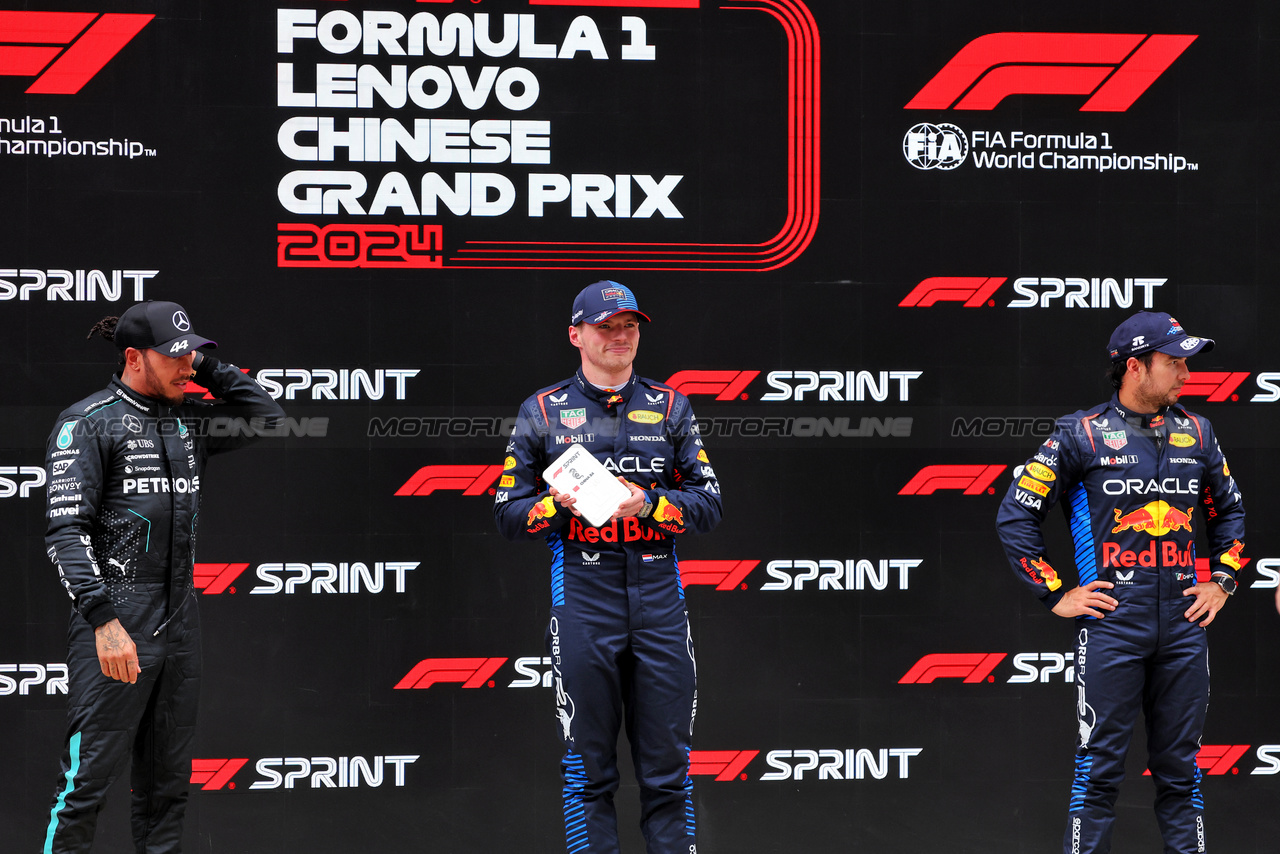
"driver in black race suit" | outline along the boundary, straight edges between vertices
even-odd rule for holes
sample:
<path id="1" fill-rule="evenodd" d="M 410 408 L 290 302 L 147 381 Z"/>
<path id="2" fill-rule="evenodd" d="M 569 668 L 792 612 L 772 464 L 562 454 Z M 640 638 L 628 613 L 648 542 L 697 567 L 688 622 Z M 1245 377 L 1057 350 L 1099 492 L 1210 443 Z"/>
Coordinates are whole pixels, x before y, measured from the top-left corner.
<path id="1" fill-rule="evenodd" d="M 1185 358 L 1213 346 L 1213 340 L 1189 336 L 1168 313 L 1142 311 L 1121 324 L 1110 338 L 1111 379 L 1118 391 L 1110 402 L 1060 419 L 1054 433 L 1016 475 L 999 509 L 998 529 L 1014 573 L 1054 614 L 1075 619 L 1078 744 L 1063 850 L 1069 854 L 1110 851 L 1117 788 L 1124 776 L 1125 757 L 1140 708 L 1145 715 L 1149 766 L 1156 788 L 1155 811 L 1167 852 L 1205 852 L 1204 806 L 1197 759 L 1210 691 L 1206 629 L 1235 589 L 1244 539 L 1244 507 L 1210 422 L 1176 404 L 1182 386 L 1189 375 Z M 1079 586 L 1067 589 L 1049 560 L 1039 526 L 1055 503 L 1061 503 L 1070 528 Z M 1212 577 L 1197 581 L 1194 528 L 1205 525 Z"/>
<path id="2" fill-rule="evenodd" d="M 245 445 L 253 434 L 277 427 L 285 413 L 252 378 L 196 348 L 217 346 L 192 332 L 186 312 L 174 302 L 147 301 L 94 327 L 120 349 L 123 367 L 106 388 L 71 406 L 59 416 L 47 447 L 48 513 L 47 548 L 74 606 L 68 633 L 69 698 L 67 735 L 42 853 L 89 852 L 105 794 L 132 754 L 132 832 L 138 854 L 180 851 L 200 679 L 200 632 L 192 573 L 201 482 L 208 456 Z M 230 407 L 184 400 L 183 390 L 192 377 Z M 207 432 L 195 422 L 200 417 L 216 416 Z"/>
<path id="3" fill-rule="evenodd" d="M 670 387 L 636 375 L 632 369 L 643 314 L 629 288 L 603 280 L 585 288 L 575 300 L 568 338 L 581 353 L 581 367 L 575 376 L 538 391 L 522 404 L 493 506 L 499 530 L 510 539 L 543 539 L 552 553 L 551 614 L 546 639 L 552 663 L 560 734 L 566 746 L 562 766 L 567 851 L 612 854 L 619 851 L 613 796 L 619 782 L 616 753 L 620 724 L 625 721 L 640 789 L 642 829 L 650 854 L 694 854 L 697 842 L 688 762 L 696 700 L 696 667 L 675 546 L 676 535 L 711 531 L 721 517 L 720 487 L 703 448 L 688 399 Z M 592 527 L 577 515 L 574 497 L 549 489 L 541 476 L 546 466 L 574 443 L 583 446 L 624 482 L 631 494 L 603 527 Z"/>

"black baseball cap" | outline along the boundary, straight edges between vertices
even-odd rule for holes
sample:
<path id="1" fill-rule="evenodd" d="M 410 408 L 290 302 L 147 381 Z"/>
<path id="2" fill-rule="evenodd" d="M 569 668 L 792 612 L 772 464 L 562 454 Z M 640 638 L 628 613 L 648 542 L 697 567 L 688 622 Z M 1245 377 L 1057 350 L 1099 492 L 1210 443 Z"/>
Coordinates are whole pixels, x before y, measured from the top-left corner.
<path id="1" fill-rule="evenodd" d="M 151 349 L 171 357 L 180 357 L 198 348 L 217 346 L 215 342 L 191 332 L 192 326 L 187 314 L 179 303 L 149 300 L 130 307 L 119 318 L 113 334 L 113 341 L 120 350 L 130 347 L 137 349 Z"/>
<path id="2" fill-rule="evenodd" d="M 1188 335 L 1179 322 L 1167 313 L 1144 310 L 1133 315 L 1118 326 L 1113 332 L 1108 344 L 1108 352 L 1112 362 L 1126 361 L 1130 357 L 1153 351 L 1163 352 L 1172 356 L 1187 357 L 1202 351 L 1207 352 L 1215 346 L 1215 340 Z"/>
<path id="3" fill-rule="evenodd" d="M 649 317 L 640 311 L 636 298 L 629 288 L 611 280 L 602 280 L 589 285 L 580 292 L 574 300 L 571 321 L 571 325 L 583 322 L 594 325 L 602 323 L 611 317 L 625 311 L 632 311 L 640 318 L 646 321 L 651 321 Z"/>

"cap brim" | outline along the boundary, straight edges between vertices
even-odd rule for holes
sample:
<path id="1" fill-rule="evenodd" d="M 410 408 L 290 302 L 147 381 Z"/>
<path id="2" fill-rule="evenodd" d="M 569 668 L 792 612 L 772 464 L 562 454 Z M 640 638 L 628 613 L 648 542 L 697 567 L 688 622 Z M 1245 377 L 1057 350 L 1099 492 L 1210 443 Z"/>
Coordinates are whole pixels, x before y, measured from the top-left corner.
<path id="1" fill-rule="evenodd" d="M 610 313 L 600 313 L 591 318 L 585 318 L 580 322 L 585 322 L 591 325 L 597 325 L 605 322 L 616 315 L 627 312 L 631 312 L 637 315 L 641 319 L 647 322 L 652 322 L 650 318 L 645 314 L 636 309 L 630 308 L 621 308 Z"/>
<path id="2" fill-rule="evenodd" d="M 1200 352 L 1207 352 L 1213 349 L 1215 343 L 1213 339 L 1203 338 L 1195 336 L 1187 336 L 1179 340 L 1153 349 L 1176 357 L 1188 357 Z"/>
<path id="3" fill-rule="evenodd" d="M 197 335 L 187 334 L 173 338 L 169 341 L 158 344 L 150 349 L 173 358 L 181 357 L 197 349 L 208 347 L 216 349 L 217 343 Z"/>

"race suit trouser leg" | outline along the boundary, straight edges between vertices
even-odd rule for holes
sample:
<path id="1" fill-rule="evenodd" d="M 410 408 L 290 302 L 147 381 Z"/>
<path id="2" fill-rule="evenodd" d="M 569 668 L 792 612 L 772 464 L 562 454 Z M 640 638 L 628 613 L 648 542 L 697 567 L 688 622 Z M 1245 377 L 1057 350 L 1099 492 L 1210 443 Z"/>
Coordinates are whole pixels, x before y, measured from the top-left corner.
<path id="1" fill-rule="evenodd" d="M 623 681 L 627 731 L 640 789 L 641 825 L 649 854 L 688 854 L 696 849 L 695 819 L 692 798 L 692 784 L 688 773 L 696 690 L 696 667 L 687 618 L 677 625 L 633 631 L 631 680 Z"/>
<path id="2" fill-rule="evenodd" d="M 1165 603 L 1165 611 L 1178 604 L 1178 614 L 1159 623 L 1154 615 L 1138 623 L 1151 630 L 1136 631 L 1133 624 L 1109 618 L 1098 621 L 1077 621 L 1077 716 L 1080 734 L 1064 848 L 1064 852 L 1110 852 L 1115 800 L 1124 774 L 1125 758 L 1140 708 L 1144 712 L 1148 734 L 1148 761 L 1156 786 L 1156 810 L 1167 852 L 1200 852 L 1204 836 L 1203 807 L 1196 761 L 1208 697 L 1207 649 L 1204 630 L 1180 619 L 1180 603 Z"/>
<path id="3" fill-rule="evenodd" d="M 599 622 L 589 628 L 581 617 L 562 607 L 553 607 L 547 633 L 547 649 L 552 662 L 558 728 L 566 750 L 561 762 L 567 852 L 571 853 L 616 854 L 619 850 L 614 794 L 619 782 L 616 751 L 622 712 L 622 692 L 619 662 L 627 653 L 625 632 Z"/>
<path id="4" fill-rule="evenodd" d="M 588 625 L 560 608 L 553 608 L 548 634 L 561 735 L 567 748 L 562 764 L 567 851 L 613 854 L 619 850 L 614 794 L 619 784 L 616 750 L 625 704 L 629 739 L 641 789 L 641 824 L 650 854 L 688 854 L 695 843 L 688 765 L 696 677 L 686 617 L 676 626 L 612 631 L 599 624 Z"/>
<path id="5" fill-rule="evenodd" d="M 137 645 L 142 672 L 134 685 L 103 676 L 97 655 L 93 629 L 78 615 L 73 615 L 69 632 L 68 666 L 69 680 L 68 734 L 41 854 L 65 854 L 90 851 L 98 817 L 111 784 L 119 776 L 132 750 L 134 758 L 133 785 L 134 833 L 138 854 L 166 854 L 180 850 L 180 826 L 190 774 L 190 732 L 194 725 L 195 691 L 198 684 L 198 630 L 184 646 L 195 651 L 194 662 L 176 663 L 181 658 L 164 638 L 151 640 L 149 630 L 137 631 L 131 627 L 144 624 L 119 607 L 122 622 Z M 154 818 L 143 818 L 144 840 L 138 841 L 139 801 L 148 799 L 148 793 L 138 789 L 153 780 L 160 795 Z M 175 692 L 172 673 L 179 668 L 197 676 Z M 141 742 L 163 746 L 171 755 L 157 764 L 154 751 L 141 749 Z"/>
<path id="6" fill-rule="evenodd" d="M 1167 854 L 1194 854 L 1205 851 L 1204 802 L 1200 786 L 1201 772 L 1196 762 L 1206 717 L 1209 694 L 1209 673 L 1206 631 L 1180 617 L 1184 607 L 1180 602 L 1176 622 L 1166 623 L 1166 635 L 1148 670 L 1144 704 L 1148 737 L 1149 768 L 1156 786 L 1155 810 Z"/>
<path id="7" fill-rule="evenodd" d="M 170 854 L 181 851 L 182 824 L 190 786 L 191 762 L 201 670 L 200 635 L 194 597 L 184 603 L 183 613 L 160 634 L 166 641 L 165 656 L 156 662 L 156 683 L 140 722 L 133 746 L 131 826 L 137 854 Z"/>
<path id="8" fill-rule="evenodd" d="M 1076 657 L 1077 720 L 1079 735 L 1063 850 L 1067 854 L 1103 854 L 1110 851 L 1112 831 L 1115 819 L 1114 804 L 1124 773 L 1125 759 L 1141 704 L 1150 640 L 1145 637 L 1139 637 L 1112 616 L 1099 620 L 1077 620 Z"/>

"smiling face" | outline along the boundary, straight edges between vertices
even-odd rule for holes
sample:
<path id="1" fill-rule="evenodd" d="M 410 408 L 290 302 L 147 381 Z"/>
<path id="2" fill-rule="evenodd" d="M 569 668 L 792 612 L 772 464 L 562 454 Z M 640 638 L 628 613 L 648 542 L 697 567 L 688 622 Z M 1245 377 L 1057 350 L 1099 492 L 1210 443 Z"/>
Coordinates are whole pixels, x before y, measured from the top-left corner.
<path id="1" fill-rule="evenodd" d="M 1176 403 L 1183 385 L 1190 376 L 1185 357 L 1175 357 L 1158 351 L 1153 354 L 1153 358 L 1149 368 L 1139 359 L 1130 356 L 1121 391 L 1122 402 L 1137 412 L 1154 413 L 1163 407 Z"/>
<path id="2" fill-rule="evenodd" d="M 598 385 L 614 387 L 619 386 L 630 377 L 632 363 L 637 353 L 639 337 L 639 317 L 634 311 L 623 311 L 594 326 L 583 322 L 569 327 L 570 342 L 581 351 L 583 373 L 587 380 Z"/>
<path id="3" fill-rule="evenodd" d="M 167 356 L 150 349 L 125 348 L 126 363 L 121 381 L 140 394 L 175 405 L 181 404 L 184 399 L 184 388 L 193 375 L 192 363 L 194 359 L 194 351 L 176 358 Z"/>

